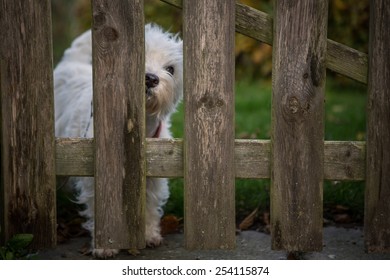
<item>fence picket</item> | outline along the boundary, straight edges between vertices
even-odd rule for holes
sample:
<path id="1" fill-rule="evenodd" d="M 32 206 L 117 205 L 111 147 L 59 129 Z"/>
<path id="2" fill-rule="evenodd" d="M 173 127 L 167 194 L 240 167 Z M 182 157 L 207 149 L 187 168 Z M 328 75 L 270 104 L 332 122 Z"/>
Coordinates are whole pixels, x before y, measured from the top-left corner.
<path id="1" fill-rule="evenodd" d="M 235 0 L 217 1 L 210 1 L 206 0 L 194 1 L 184 1 L 184 66 L 185 70 L 184 83 L 185 127 L 184 155 L 185 205 L 185 242 L 188 249 L 234 248 L 235 242 L 234 138 L 234 42 Z"/>
<path id="2" fill-rule="evenodd" d="M 272 129 L 271 144 L 272 148 L 271 197 L 271 219 L 272 245 L 273 249 L 283 249 L 289 251 L 310 251 L 322 249 L 322 197 L 324 173 L 324 99 L 327 22 L 327 0 L 314 1 L 308 0 L 296 2 L 293 6 L 289 0 L 277 0 L 275 8 L 273 55 L 273 84 Z"/>
<path id="3" fill-rule="evenodd" d="M 144 26 L 143 1 L 129 0 L 93 0 L 93 37 L 94 113 L 95 161 L 95 242 L 97 248 L 145 248 L 145 159 L 144 150 L 145 142 L 144 57 Z"/>
<path id="4" fill-rule="evenodd" d="M 366 184 L 365 211 L 365 240 L 367 252 L 390 252 L 390 152 L 390 34 L 389 30 L 390 22 L 390 5 L 389 1 L 382 0 L 370 1 L 370 37 L 368 90 L 367 135 Z"/>
<path id="5" fill-rule="evenodd" d="M 49 0 L 29 1 L 18 0 L 12 1 L 2 0 L 0 22 L 2 37 L 0 44 L 1 70 L 1 102 L 2 156 L 1 186 L 0 205 L 1 220 L 0 233 L 4 241 L 19 233 L 30 233 L 34 234 L 33 247 L 38 248 L 55 246 L 56 240 L 55 161 L 53 86 L 51 20 L 51 6 Z"/>

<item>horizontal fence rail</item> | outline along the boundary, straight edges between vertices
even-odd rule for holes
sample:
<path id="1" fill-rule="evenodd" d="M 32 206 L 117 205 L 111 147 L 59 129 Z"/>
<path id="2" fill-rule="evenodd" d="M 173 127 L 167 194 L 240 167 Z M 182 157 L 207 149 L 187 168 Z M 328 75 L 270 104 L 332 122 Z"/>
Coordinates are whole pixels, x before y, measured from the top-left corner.
<path id="1" fill-rule="evenodd" d="M 365 142 L 361 141 L 324 141 L 324 179 L 329 180 L 334 180 L 361 181 L 365 179 Z M 183 177 L 183 140 L 179 139 L 156 139 L 148 138 L 146 142 L 146 175 L 152 177 L 163 177 L 174 178 Z M 64 176 L 93 176 L 94 159 L 93 154 L 94 145 L 92 139 L 64 139 L 56 139 L 56 165 L 57 175 Z M 270 178 L 270 171 L 271 141 L 267 140 L 246 140 L 235 140 L 235 177 L 240 178 L 263 179 Z"/>

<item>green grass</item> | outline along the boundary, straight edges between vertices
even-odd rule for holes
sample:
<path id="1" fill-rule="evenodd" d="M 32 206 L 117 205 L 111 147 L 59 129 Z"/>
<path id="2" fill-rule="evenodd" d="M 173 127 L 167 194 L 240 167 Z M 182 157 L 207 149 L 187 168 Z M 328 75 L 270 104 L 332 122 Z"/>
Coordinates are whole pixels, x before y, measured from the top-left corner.
<path id="1" fill-rule="evenodd" d="M 347 88 L 330 83 L 326 88 L 325 116 L 325 140 L 365 140 L 365 107 L 366 102 L 365 87 L 358 85 Z M 272 87 L 270 82 L 263 81 L 255 83 L 241 82 L 236 83 L 235 108 L 235 128 L 236 138 L 250 139 L 269 139 L 271 131 L 271 103 Z M 342 205 L 352 210 L 354 216 L 363 216 L 364 184 L 360 182 L 325 182 L 324 189 L 324 205 Z M 269 180 L 241 180 L 236 180 L 236 208 L 237 216 L 242 217 L 249 213 L 258 206 L 262 209 L 267 209 L 269 205 L 269 192 L 270 184 Z M 183 217 L 183 179 L 172 179 L 170 185 L 171 197 L 165 208 L 166 214 L 172 214 Z M 183 114 L 183 104 L 172 118 L 172 131 L 175 138 L 183 138 L 184 119 Z"/>
<path id="2" fill-rule="evenodd" d="M 340 140 L 344 141 L 348 140 L 365 141 L 366 115 L 366 87 L 360 84 L 356 84 L 350 87 L 342 88 L 336 86 L 331 83 L 326 88 L 325 140 Z M 353 219 L 360 221 L 363 219 L 364 208 L 364 182 L 325 182 L 324 187 L 324 207 L 334 205 L 342 205 L 350 209 L 350 213 Z"/>

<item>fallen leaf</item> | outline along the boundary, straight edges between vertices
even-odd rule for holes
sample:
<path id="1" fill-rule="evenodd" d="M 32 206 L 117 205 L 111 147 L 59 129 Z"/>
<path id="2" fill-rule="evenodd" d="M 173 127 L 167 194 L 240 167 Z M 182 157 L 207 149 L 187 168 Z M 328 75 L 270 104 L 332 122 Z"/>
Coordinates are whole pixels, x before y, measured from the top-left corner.
<path id="1" fill-rule="evenodd" d="M 345 206 L 341 205 L 336 205 L 334 210 L 338 213 L 345 212 L 349 210 L 349 208 Z"/>
<path id="2" fill-rule="evenodd" d="M 352 222 L 352 219 L 350 215 L 345 213 L 346 214 L 335 214 L 334 217 L 334 221 L 337 223 L 348 223 Z"/>
<path id="3" fill-rule="evenodd" d="M 80 254 L 81 253 L 83 255 L 88 255 L 92 253 L 90 244 L 91 243 L 88 242 L 84 243 L 83 247 L 82 247 L 78 250 Z"/>
<path id="4" fill-rule="evenodd" d="M 257 208 L 251 213 L 240 223 L 239 228 L 241 230 L 246 230 L 251 227 L 254 223 L 256 216 L 258 212 L 258 208 Z"/>
<path id="5" fill-rule="evenodd" d="M 127 250 L 129 254 L 133 256 L 136 256 L 140 255 L 141 252 L 137 249 L 131 249 Z"/>
<path id="6" fill-rule="evenodd" d="M 166 235 L 180 232 L 180 223 L 182 220 L 173 215 L 168 215 L 164 217 L 163 217 L 161 221 L 161 233 L 164 237 Z"/>

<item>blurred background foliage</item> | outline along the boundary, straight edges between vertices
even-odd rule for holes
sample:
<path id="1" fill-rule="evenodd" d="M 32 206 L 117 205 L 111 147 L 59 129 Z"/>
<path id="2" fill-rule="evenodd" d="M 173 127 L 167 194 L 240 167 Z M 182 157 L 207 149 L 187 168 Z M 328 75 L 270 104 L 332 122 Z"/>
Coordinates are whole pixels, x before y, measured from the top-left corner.
<path id="1" fill-rule="evenodd" d="M 367 53 L 368 47 L 368 29 L 369 7 L 369 0 L 329 0 L 329 13 L 328 38 L 347 45 L 363 52 Z M 76 36 L 91 26 L 91 0 L 52 0 L 53 20 L 54 56 L 55 64 L 60 58 L 64 50 Z M 251 80 L 264 79 L 270 79 L 272 67 L 272 47 L 263 43 L 237 33 L 236 36 L 236 47 L 235 51 L 236 59 L 236 75 L 237 79 L 247 79 Z M 158 0 L 145 0 L 145 22 L 154 22 L 173 32 L 181 32 L 182 28 L 182 11 Z M 241 0 L 240 2 L 267 13 L 272 14 L 273 6 L 272 0 Z M 349 79 L 337 78 L 336 82 L 349 84 Z"/>

